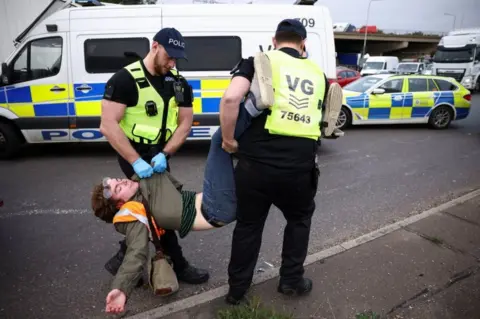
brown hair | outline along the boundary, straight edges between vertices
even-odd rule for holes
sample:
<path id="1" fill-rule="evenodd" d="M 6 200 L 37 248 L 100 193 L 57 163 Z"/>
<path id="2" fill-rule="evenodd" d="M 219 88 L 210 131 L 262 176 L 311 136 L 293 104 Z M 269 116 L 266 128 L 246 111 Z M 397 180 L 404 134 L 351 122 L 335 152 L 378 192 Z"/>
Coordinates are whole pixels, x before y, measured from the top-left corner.
<path id="1" fill-rule="evenodd" d="M 112 223 L 115 215 L 117 211 L 115 204 L 110 200 L 105 198 L 103 194 L 103 187 L 102 183 L 99 184 L 94 186 L 94 187 L 91 199 L 91 205 L 94 212 L 95 216 L 99 218 L 107 223 Z"/>
<path id="2" fill-rule="evenodd" d="M 296 43 L 294 44 L 300 45 L 303 41 L 302 37 L 298 34 L 294 32 L 288 31 L 280 31 L 276 32 L 275 37 L 276 41 L 280 43 Z"/>

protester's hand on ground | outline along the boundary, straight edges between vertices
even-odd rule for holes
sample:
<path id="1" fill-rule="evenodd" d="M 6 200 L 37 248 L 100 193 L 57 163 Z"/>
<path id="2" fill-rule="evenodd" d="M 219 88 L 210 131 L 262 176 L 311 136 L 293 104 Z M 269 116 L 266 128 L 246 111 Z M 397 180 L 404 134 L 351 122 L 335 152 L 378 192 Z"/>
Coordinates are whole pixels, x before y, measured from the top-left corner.
<path id="1" fill-rule="evenodd" d="M 167 166 L 167 161 L 164 153 L 158 153 L 152 160 L 153 170 L 158 173 L 162 173 L 166 170 Z"/>
<path id="2" fill-rule="evenodd" d="M 236 153 L 238 150 L 238 142 L 234 139 L 230 140 L 226 140 L 224 139 L 222 143 L 222 147 L 226 152 L 231 153 Z"/>
<path id="3" fill-rule="evenodd" d="M 154 174 L 153 173 L 154 171 L 151 165 L 149 165 L 146 161 L 141 158 L 138 158 L 132 165 L 135 172 L 138 176 L 138 177 L 143 178 L 149 177 Z"/>
<path id="4" fill-rule="evenodd" d="M 117 289 L 114 289 L 108 293 L 106 300 L 106 312 L 108 313 L 117 314 L 122 312 L 125 310 L 126 296 L 123 292 Z"/>

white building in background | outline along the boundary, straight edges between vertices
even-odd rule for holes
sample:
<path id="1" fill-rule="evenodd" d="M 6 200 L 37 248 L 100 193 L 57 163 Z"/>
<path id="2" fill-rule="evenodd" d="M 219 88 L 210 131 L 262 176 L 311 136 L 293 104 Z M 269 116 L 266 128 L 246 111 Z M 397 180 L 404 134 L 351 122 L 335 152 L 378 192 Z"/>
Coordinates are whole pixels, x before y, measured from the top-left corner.
<path id="1" fill-rule="evenodd" d="M 3 62 L 15 48 L 13 41 L 19 35 L 30 25 L 51 2 L 51 0 L 0 0 L 0 30 L 2 30 L 0 33 L 0 61 Z"/>
<path id="2" fill-rule="evenodd" d="M 42 19 L 48 16 L 63 6 L 67 6 L 73 2 L 85 2 L 85 0 L 0 0 L 0 63 L 5 61 L 14 49 L 14 40 L 21 34 L 46 10 L 45 14 L 43 14 Z M 112 4 L 104 3 L 106 5 L 110 5 Z"/>

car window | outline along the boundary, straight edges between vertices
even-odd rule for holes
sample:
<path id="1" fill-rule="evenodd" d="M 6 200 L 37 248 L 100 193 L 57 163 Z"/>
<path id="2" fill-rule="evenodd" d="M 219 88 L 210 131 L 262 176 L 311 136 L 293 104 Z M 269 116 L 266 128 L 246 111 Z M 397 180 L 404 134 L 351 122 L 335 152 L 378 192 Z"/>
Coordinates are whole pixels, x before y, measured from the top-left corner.
<path id="1" fill-rule="evenodd" d="M 383 78 L 381 77 L 369 76 L 365 77 L 362 77 L 357 80 L 350 83 L 343 87 L 344 90 L 356 92 L 364 92 L 369 89 L 377 83 L 383 80 Z"/>
<path id="2" fill-rule="evenodd" d="M 438 89 L 435 83 L 432 79 L 428 79 L 428 91 L 438 91 Z"/>
<path id="3" fill-rule="evenodd" d="M 346 72 L 342 71 L 338 73 L 338 77 L 344 79 L 342 78 L 346 78 Z"/>
<path id="4" fill-rule="evenodd" d="M 378 88 L 380 88 L 385 90 L 385 93 L 401 93 L 403 89 L 403 79 L 391 79 L 393 80 L 389 80 L 383 84 Z"/>
<path id="5" fill-rule="evenodd" d="M 453 84 L 448 81 L 439 79 L 435 79 L 435 81 L 437 84 L 441 92 L 442 91 L 453 91 L 457 89 L 457 87 Z"/>
<path id="6" fill-rule="evenodd" d="M 408 84 L 409 92 L 424 92 L 428 91 L 427 80 L 428 79 L 422 78 L 409 78 L 408 80 Z"/>
<path id="7" fill-rule="evenodd" d="M 348 77 L 351 78 L 355 77 L 355 73 L 351 71 L 348 71 L 347 74 Z"/>

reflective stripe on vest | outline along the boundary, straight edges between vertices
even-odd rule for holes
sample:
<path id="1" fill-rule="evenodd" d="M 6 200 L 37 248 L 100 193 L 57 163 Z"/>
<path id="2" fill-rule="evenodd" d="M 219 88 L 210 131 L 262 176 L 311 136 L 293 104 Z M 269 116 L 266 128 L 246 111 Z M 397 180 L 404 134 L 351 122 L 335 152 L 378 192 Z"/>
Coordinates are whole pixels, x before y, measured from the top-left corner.
<path id="1" fill-rule="evenodd" d="M 164 107 L 165 103 L 161 96 L 151 84 L 146 77 L 140 61 L 138 61 L 125 67 L 125 68 L 132 76 L 136 82 L 138 95 L 138 101 L 136 106 L 127 107 L 123 118 L 120 122 L 120 126 L 128 138 L 138 143 L 147 144 L 156 144 L 160 141 Z M 174 96 L 169 100 L 166 127 L 166 133 L 165 142 L 168 141 L 178 127 L 178 108 Z M 157 109 L 157 114 L 153 116 L 148 116 L 146 112 L 146 103 L 150 101 L 155 102 Z"/>
<path id="2" fill-rule="evenodd" d="M 272 134 L 308 138 L 316 140 L 321 136 L 320 125 L 322 118 L 322 105 L 325 92 L 325 79 L 324 74 L 320 67 L 313 61 L 306 59 L 301 59 L 295 58 L 281 51 L 275 50 L 265 52 L 270 60 L 272 71 L 272 83 L 275 91 L 274 95 L 275 101 L 274 105 L 270 107 L 271 113 L 267 117 L 265 127 Z"/>
<path id="3" fill-rule="evenodd" d="M 113 219 L 113 224 L 118 223 L 139 221 L 145 225 L 149 231 L 150 237 L 151 239 L 151 231 L 146 212 L 144 205 L 139 202 L 131 201 L 126 203 L 125 203 L 115 215 Z M 162 236 L 166 231 L 162 229 L 157 227 L 155 220 L 152 220 L 155 229 L 158 237 Z"/>

